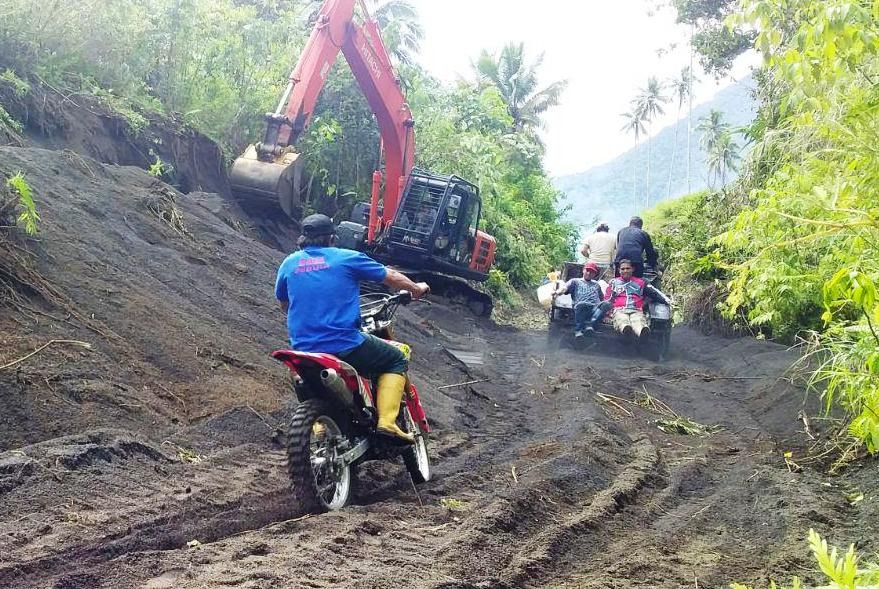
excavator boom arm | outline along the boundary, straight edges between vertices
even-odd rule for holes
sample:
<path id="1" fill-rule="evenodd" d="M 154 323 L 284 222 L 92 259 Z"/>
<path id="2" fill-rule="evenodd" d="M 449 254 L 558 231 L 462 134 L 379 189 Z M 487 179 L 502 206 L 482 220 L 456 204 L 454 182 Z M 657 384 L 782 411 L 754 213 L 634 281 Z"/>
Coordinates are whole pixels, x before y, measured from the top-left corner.
<path id="1" fill-rule="evenodd" d="M 379 128 L 385 160 L 384 194 L 382 220 L 385 225 L 391 222 L 398 206 L 401 190 L 413 165 L 415 145 L 414 120 L 375 22 L 370 19 L 362 0 L 360 2 L 366 20 L 362 26 L 354 23 L 354 11 L 357 0 L 326 0 L 320 11 L 317 22 L 290 77 L 288 86 L 277 112 L 270 119 L 269 128 L 276 124 L 276 131 L 267 130 L 266 140 L 263 145 L 273 151 L 290 145 L 296 141 L 310 122 L 317 100 L 340 50 L 348 63 L 376 118 Z"/>

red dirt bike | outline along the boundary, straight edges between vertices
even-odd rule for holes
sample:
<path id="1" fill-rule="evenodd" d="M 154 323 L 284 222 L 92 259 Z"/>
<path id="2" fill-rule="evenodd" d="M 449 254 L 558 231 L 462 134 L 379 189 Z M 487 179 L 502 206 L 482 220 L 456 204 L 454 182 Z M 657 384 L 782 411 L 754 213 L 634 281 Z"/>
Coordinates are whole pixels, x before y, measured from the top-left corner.
<path id="1" fill-rule="evenodd" d="M 430 429 L 415 386 L 408 380 L 398 419 L 399 428 L 415 435 L 415 444 L 401 447 L 376 434 L 377 412 L 375 401 L 376 375 L 362 376 L 352 367 L 331 354 L 279 350 L 272 353 L 272 357 L 284 363 L 293 373 L 295 393 L 299 401 L 289 425 L 287 439 L 287 464 L 295 498 L 306 511 L 338 510 L 344 507 L 351 498 L 357 465 L 368 460 L 393 460 L 401 455 L 414 483 L 428 482 L 431 475 L 427 446 L 427 435 Z M 361 331 L 392 341 L 392 321 L 398 306 L 410 304 L 412 298 L 409 292 L 395 294 L 373 293 L 361 295 Z"/>

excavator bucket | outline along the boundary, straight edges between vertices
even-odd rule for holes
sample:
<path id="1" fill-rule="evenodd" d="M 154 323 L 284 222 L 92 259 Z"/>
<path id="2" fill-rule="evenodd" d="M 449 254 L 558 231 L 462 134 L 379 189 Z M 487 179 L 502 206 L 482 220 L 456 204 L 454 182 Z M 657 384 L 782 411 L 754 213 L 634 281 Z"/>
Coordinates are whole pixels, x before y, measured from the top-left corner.
<path id="1" fill-rule="evenodd" d="M 250 145 L 241 156 L 234 161 L 229 174 L 229 179 L 233 193 L 238 199 L 246 204 L 255 203 L 259 205 L 272 207 L 278 204 L 289 217 L 297 218 L 300 214 L 300 192 L 303 161 L 300 153 L 292 152 L 285 153 L 271 161 L 263 161 L 258 158 L 256 146 Z"/>

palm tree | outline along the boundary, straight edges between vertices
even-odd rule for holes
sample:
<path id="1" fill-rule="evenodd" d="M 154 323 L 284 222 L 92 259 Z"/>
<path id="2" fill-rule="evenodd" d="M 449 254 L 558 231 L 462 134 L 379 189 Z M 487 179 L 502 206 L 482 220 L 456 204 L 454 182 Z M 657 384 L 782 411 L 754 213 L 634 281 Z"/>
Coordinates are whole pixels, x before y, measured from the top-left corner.
<path id="1" fill-rule="evenodd" d="M 710 154 L 717 142 L 724 133 L 729 133 L 730 129 L 730 125 L 723 120 L 723 112 L 716 110 L 711 110 L 708 115 L 701 117 L 697 126 L 697 131 L 701 131 L 700 146 L 706 154 Z"/>
<path id="2" fill-rule="evenodd" d="M 680 113 L 685 101 L 691 101 L 692 85 L 695 80 L 690 67 L 688 66 L 681 69 L 680 77 L 670 80 L 669 84 L 673 94 L 678 99 L 677 104 L 677 113 L 673 146 L 667 186 L 667 199 L 671 197 L 671 186 L 673 174 L 674 173 L 680 122 Z M 691 136 L 690 124 L 691 118 L 688 116 L 687 141 L 687 159 L 688 193 L 689 191 L 689 172 L 690 150 L 690 134 Z"/>
<path id="3" fill-rule="evenodd" d="M 691 150 L 692 126 L 693 84 L 696 80 L 692 73 L 695 53 L 695 47 L 693 40 L 695 33 L 695 24 L 691 24 L 690 31 L 690 37 L 688 45 L 690 49 L 689 56 L 689 83 L 688 96 L 687 141 L 687 157 L 686 166 L 687 188 L 687 194 L 692 193 L 691 184 Z"/>
<path id="4" fill-rule="evenodd" d="M 530 63 L 526 62 L 523 43 L 509 43 L 503 47 L 498 58 L 483 50 L 473 66 L 483 83 L 488 83 L 496 87 L 502 97 L 513 120 L 513 129 L 518 132 L 525 131 L 532 131 L 543 126 L 542 116 L 549 108 L 558 104 L 561 94 L 567 85 L 567 81 L 557 81 L 539 90 L 537 71 L 543 62 L 543 53 Z"/>
<path id="5" fill-rule="evenodd" d="M 383 40 L 391 55 L 400 64 L 412 67 L 415 63 L 415 57 L 420 51 L 421 43 L 424 38 L 424 30 L 421 24 L 417 10 L 411 3 L 405 0 L 370 0 L 373 17 L 380 27 Z"/>
<path id="6" fill-rule="evenodd" d="M 633 202 L 636 210 L 638 209 L 637 186 L 637 148 L 640 135 L 646 132 L 641 113 L 637 108 L 632 108 L 631 110 L 620 115 L 626 119 L 624 126 L 620 129 L 626 132 L 633 133 L 635 137 L 635 147 L 633 153 Z"/>
<path id="7" fill-rule="evenodd" d="M 663 85 L 655 76 L 651 76 L 646 87 L 640 90 L 640 93 L 634 102 L 634 109 L 639 112 L 643 121 L 648 124 L 653 121 L 656 116 L 664 114 L 664 110 L 663 105 L 670 101 L 670 97 L 666 96 L 663 92 Z M 645 208 L 649 207 L 650 197 L 650 175 L 651 153 L 651 144 L 648 139 L 647 145 L 648 149 L 647 158 L 646 187 Z"/>
<path id="8" fill-rule="evenodd" d="M 417 10 L 412 3 L 406 0 L 367 0 L 365 7 L 370 13 L 371 18 L 377 23 L 381 32 L 382 41 L 391 56 L 398 64 L 410 66 L 414 65 L 416 56 L 420 51 L 420 45 L 424 37 L 424 33 Z M 321 9 L 324 4 L 324 0 L 307 0 L 303 7 L 304 14 L 308 15 L 306 19 L 309 26 L 315 26 Z"/>
<path id="9" fill-rule="evenodd" d="M 728 130 L 724 130 L 716 139 L 712 145 L 707 157 L 707 161 L 709 168 L 709 186 L 711 186 L 711 181 L 712 175 L 715 181 L 719 179 L 721 187 L 725 185 L 728 172 L 737 170 L 741 157 L 738 144 L 733 139 L 733 134 Z"/>

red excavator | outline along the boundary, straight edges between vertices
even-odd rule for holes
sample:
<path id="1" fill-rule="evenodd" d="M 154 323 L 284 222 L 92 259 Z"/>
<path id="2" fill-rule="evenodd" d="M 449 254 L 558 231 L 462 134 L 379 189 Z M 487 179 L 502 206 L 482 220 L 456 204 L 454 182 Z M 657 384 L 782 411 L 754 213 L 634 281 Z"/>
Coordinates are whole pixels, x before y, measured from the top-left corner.
<path id="1" fill-rule="evenodd" d="M 301 158 L 293 146 L 311 120 L 317 99 L 341 49 L 377 120 L 381 138 L 380 150 L 384 160 L 384 172 L 373 172 L 371 202 L 355 205 L 351 219 L 338 225 L 338 246 L 360 250 L 419 279 L 427 278 L 433 290 L 463 296 L 476 312 L 491 313 L 491 298 L 452 277 L 484 282 L 495 255 L 496 239 L 479 229 L 482 202 L 477 186 L 457 176 L 436 175 L 414 167 L 415 139 L 413 117 L 375 21 L 371 19 L 363 0 L 325 0 L 317 21 L 275 112 L 266 115 L 267 127 L 263 142 L 252 145 L 234 162 L 229 176 L 233 191 L 242 200 L 258 199 L 280 204 L 285 213 L 295 219 L 301 215 L 300 200 Z M 362 22 L 355 22 L 355 8 L 359 5 Z"/>

